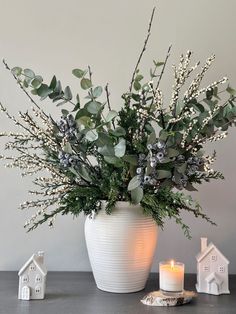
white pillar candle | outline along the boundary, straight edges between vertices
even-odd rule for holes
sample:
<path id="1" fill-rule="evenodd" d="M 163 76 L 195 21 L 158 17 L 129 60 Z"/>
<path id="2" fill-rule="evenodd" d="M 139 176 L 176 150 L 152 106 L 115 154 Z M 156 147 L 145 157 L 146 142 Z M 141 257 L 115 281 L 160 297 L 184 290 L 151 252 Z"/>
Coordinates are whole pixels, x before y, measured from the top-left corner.
<path id="1" fill-rule="evenodd" d="M 184 287 L 184 265 L 183 263 L 179 263 L 172 261 L 168 261 L 164 262 L 159 263 L 159 285 L 161 290 L 172 292 L 182 292 Z"/>

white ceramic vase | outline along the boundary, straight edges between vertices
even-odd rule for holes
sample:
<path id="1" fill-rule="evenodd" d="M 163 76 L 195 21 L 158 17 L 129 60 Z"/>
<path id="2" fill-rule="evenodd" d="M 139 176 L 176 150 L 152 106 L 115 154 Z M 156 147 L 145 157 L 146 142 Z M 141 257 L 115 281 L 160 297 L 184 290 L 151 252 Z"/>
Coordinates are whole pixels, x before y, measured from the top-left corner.
<path id="1" fill-rule="evenodd" d="M 158 231 L 157 225 L 151 217 L 144 216 L 142 207 L 138 205 L 131 205 L 127 202 L 117 202 L 110 216 L 105 213 L 105 203 L 103 202 L 101 211 L 93 218 L 87 216 L 85 224 L 85 236 L 89 257 L 95 280 L 98 288 L 105 291 L 119 293 L 127 293 L 139 291 L 144 289 L 150 270 L 152 263 L 157 241 Z"/>

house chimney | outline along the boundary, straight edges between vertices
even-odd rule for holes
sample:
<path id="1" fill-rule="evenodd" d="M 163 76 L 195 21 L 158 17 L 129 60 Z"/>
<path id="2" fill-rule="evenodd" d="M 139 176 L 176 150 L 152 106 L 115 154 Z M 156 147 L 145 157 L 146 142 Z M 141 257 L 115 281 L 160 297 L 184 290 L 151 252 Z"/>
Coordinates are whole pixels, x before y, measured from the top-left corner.
<path id="1" fill-rule="evenodd" d="M 44 262 L 44 251 L 39 251 L 38 254 L 38 259 L 39 263 L 43 264 Z"/>
<path id="2" fill-rule="evenodd" d="M 203 252 L 207 247 L 207 238 L 206 237 L 202 237 L 201 240 L 201 252 Z"/>

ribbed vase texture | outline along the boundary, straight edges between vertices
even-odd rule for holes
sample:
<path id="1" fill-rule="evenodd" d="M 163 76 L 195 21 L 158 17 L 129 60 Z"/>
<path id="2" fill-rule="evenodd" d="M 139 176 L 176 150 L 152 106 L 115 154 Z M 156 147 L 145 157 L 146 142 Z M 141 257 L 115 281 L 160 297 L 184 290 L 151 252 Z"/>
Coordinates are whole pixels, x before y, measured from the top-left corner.
<path id="1" fill-rule="evenodd" d="M 111 215 L 107 215 L 104 210 L 105 204 L 103 202 L 103 209 L 93 218 L 87 217 L 85 224 L 85 237 L 90 261 L 97 287 L 102 290 L 110 292 L 123 293 L 135 292 L 144 289 L 150 270 L 156 246 L 158 233 L 157 225 L 151 218 L 143 215 L 142 207 L 138 205 L 131 205 L 127 202 L 117 202 Z"/>

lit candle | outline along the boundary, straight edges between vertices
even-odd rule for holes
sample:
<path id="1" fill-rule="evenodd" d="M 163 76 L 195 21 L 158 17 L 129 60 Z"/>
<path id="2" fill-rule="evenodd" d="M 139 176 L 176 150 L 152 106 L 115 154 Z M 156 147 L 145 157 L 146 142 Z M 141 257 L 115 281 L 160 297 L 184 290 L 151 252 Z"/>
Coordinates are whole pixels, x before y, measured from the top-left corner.
<path id="1" fill-rule="evenodd" d="M 167 292 L 178 293 L 183 291 L 184 287 L 184 264 L 182 263 L 178 263 L 172 260 L 172 261 L 161 262 L 159 265 L 159 283 L 160 289 Z"/>

